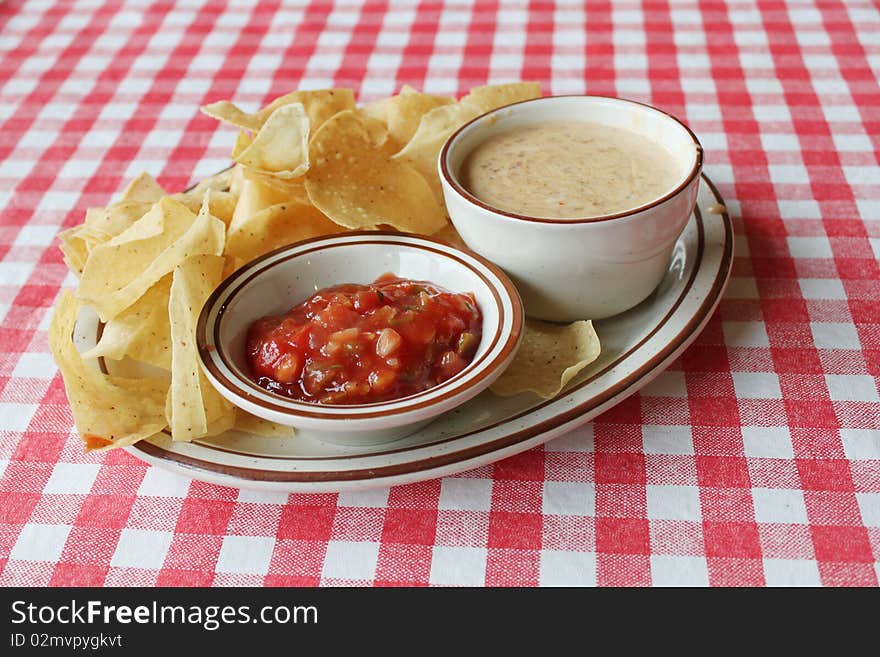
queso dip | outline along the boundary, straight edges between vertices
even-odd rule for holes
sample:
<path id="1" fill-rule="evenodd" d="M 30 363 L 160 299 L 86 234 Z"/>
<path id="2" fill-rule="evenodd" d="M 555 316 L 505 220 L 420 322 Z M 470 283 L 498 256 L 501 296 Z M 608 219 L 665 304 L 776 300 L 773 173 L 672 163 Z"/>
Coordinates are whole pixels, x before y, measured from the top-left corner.
<path id="1" fill-rule="evenodd" d="M 472 194 L 487 204 L 502 210 L 533 217 L 570 219 L 596 217 L 627 211 L 657 199 L 672 190 L 683 174 L 671 154 L 661 145 L 635 133 L 591 122 L 561 120 L 517 127 L 492 136 L 476 146 L 463 163 L 461 171 L 462 184 Z"/>

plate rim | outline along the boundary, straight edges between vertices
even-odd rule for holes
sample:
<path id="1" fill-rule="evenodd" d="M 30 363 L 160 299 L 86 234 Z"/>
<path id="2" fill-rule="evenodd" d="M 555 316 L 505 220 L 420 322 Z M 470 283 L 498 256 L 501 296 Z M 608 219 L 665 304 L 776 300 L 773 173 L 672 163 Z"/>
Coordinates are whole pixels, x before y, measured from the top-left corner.
<path id="1" fill-rule="evenodd" d="M 208 461 L 145 441 L 123 448 L 136 458 L 201 479 L 232 486 L 295 490 L 339 490 L 359 484 L 363 487 L 417 481 L 471 468 L 472 461 L 500 452 L 508 456 L 550 439 L 561 431 L 587 422 L 598 413 L 624 399 L 645 385 L 695 339 L 719 303 L 730 276 L 733 262 L 733 228 L 727 207 L 717 216 L 722 220 L 724 232 L 723 250 L 716 275 L 704 298 L 676 335 L 638 368 L 599 393 L 533 425 L 516 430 L 491 440 L 454 451 L 431 455 L 416 460 L 379 467 L 332 471 L 324 470 L 271 470 Z M 567 392 L 576 390 L 618 365 L 653 337 L 675 312 L 689 292 L 700 267 L 695 267 L 681 294 L 661 322 L 625 354 Z M 449 442 L 523 418 L 554 402 L 556 398 L 484 427 L 425 445 L 368 453 L 370 457 L 402 452 Z M 694 211 L 698 221 L 698 263 L 702 261 L 705 240 L 702 213 L 697 205 Z M 703 171 L 701 177 L 717 203 L 724 207 L 724 200 L 715 185 Z M 206 447 L 248 458 L 288 460 L 284 457 L 257 456 L 210 445 Z M 297 458 L 299 460 L 351 459 L 359 455 Z"/>

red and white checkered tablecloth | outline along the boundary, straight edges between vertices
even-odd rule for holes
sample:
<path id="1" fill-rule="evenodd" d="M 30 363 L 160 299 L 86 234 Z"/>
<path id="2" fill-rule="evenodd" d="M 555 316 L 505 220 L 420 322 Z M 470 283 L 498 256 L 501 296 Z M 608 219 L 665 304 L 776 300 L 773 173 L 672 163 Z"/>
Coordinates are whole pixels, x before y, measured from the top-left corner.
<path id="1" fill-rule="evenodd" d="M 643 0 L 567 2 L 251 2 L 247 0 L 7 1 L 0 8 L 0 585 L 332 585 L 336 584 L 533 585 L 877 585 L 880 574 L 880 94 L 880 11 L 872 0 Z M 654 383 L 582 429 L 506 461 L 444 480 L 360 493 L 304 495 L 263 494 L 193 482 L 148 466 L 122 451 L 84 456 L 47 343 L 48 312 L 61 288 L 73 286 L 55 242 L 56 231 L 81 221 L 86 207 L 103 205 L 135 175 L 148 170 L 173 190 L 225 167 L 233 133 L 196 111 L 205 102 L 229 97 L 251 107 L 297 87 L 354 86 L 363 101 L 390 94 L 405 83 L 437 93 L 462 93 L 478 83 L 537 78 L 547 93 L 600 92 L 647 101 L 680 116 L 698 133 L 707 152 L 706 172 L 717 182 L 736 220 L 736 256 L 732 281 L 720 307 L 699 340 Z"/>

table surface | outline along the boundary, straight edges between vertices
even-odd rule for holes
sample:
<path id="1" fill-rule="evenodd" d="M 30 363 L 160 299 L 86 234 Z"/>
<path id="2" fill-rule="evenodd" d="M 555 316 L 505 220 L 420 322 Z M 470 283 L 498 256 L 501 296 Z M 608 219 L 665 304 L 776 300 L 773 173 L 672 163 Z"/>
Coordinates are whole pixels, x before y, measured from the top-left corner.
<path id="1" fill-rule="evenodd" d="M 627 1 L 547 2 L 295 3 L 231 1 L 11 2 L 0 4 L 0 511 L 0 585 L 877 585 L 880 572 L 880 171 L 880 13 L 872 1 Z M 474 85 L 520 79 L 541 80 L 545 94 L 590 93 L 618 95 L 652 103 L 685 119 L 703 141 L 707 173 L 716 181 L 735 220 L 736 250 L 733 277 L 720 307 L 696 343 L 649 387 L 578 431 L 493 466 L 421 484 L 337 495 L 263 494 L 193 482 L 150 467 L 122 451 L 84 456 L 47 343 L 48 314 L 60 289 L 74 285 L 57 248 L 56 231 L 80 222 L 87 207 L 103 205 L 140 171 L 150 171 L 172 191 L 226 166 L 233 133 L 197 111 L 206 102 L 230 97 L 251 108 L 296 87 L 353 86 L 364 101 L 392 93 L 406 83 L 435 93 L 462 94 Z"/>

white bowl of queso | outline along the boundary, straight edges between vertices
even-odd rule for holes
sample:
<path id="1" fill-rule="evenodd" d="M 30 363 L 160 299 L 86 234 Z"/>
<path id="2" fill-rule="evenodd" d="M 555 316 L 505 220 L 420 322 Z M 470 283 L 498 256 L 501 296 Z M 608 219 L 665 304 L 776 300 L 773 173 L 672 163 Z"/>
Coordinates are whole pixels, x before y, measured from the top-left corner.
<path id="1" fill-rule="evenodd" d="M 652 293 L 666 273 L 676 240 L 686 224 L 696 202 L 703 151 L 695 135 L 675 117 L 635 101 L 599 96 L 556 96 L 520 102 L 486 113 L 460 128 L 444 145 L 438 162 L 446 205 L 452 222 L 469 248 L 501 266 L 516 283 L 528 315 L 552 321 L 604 318 L 632 308 Z"/>

